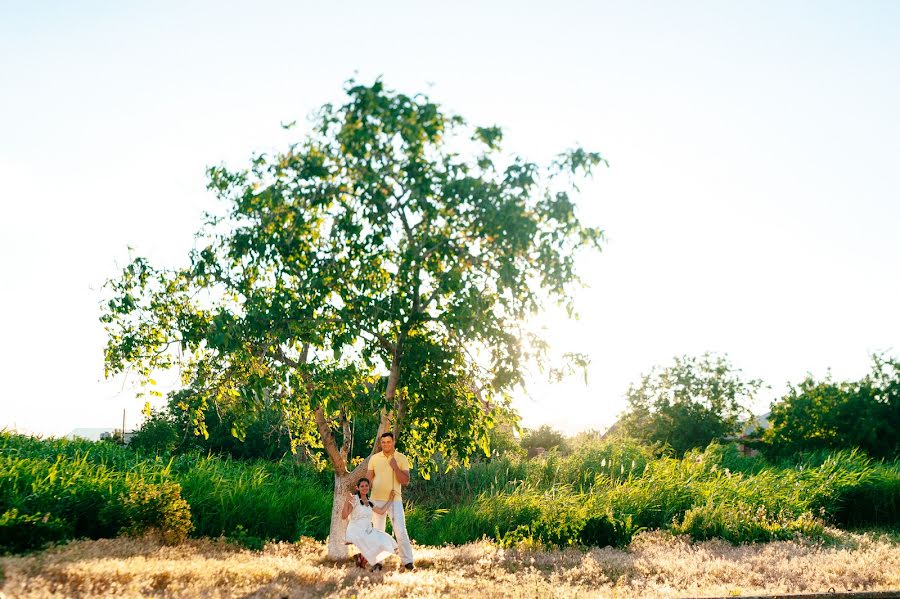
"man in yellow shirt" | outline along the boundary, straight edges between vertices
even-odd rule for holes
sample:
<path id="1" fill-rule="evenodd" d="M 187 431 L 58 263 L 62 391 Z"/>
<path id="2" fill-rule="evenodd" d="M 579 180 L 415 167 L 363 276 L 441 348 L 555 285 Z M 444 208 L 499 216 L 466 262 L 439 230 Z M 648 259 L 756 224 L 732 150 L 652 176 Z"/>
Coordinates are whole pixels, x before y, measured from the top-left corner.
<path id="1" fill-rule="evenodd" d="M 368 478 L 371 482 L 370 499 L 379 509 L 389 503 L 388 509 L 383 514 L 373 513 L 373 527 L 384 532 L 387 517 L 389 517 L 398 543 L 401 561 L 406 569 L 413 570 L 413 557 L 412 548 L 406 528 L 402 502 L 401 489 L 408 484 L 410 479 L 409 464 L 408 458 L 394 449 L 394 434 L 386 431 L 380 438 L 381 452 L 374 454 L 370 459 L 368 465 Z M 395 493 L 393 501 L 389 500 L 392 489 Z"/>

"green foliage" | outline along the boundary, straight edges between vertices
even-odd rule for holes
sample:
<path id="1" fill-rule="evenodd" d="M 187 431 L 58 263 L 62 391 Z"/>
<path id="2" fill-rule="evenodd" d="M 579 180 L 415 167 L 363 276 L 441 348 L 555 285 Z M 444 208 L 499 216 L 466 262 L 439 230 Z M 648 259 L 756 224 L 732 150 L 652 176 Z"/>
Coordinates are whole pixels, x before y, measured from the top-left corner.
<path id="1" fill-rule="evenodd" d="M 310 468 L 286 462 L 275 464 L 259 461 L 251 462 L 212 458 L 197 459 L 186 456 L 186 461 L 175 473 L 185 498 L 191 505 L 196 536 L 235 536 L 240 526 L 248 535 L 267 540 L 295 541 L 304 535 L 324 540 L 328 533 L 331 510 L 331 485 L 326 481 L 329 475 L 316 472 Z"/>
<path id="2" fill-rule="evenodd" d="M 788 517 L 769 514 L 764 506 L 755 506 L 751 503 L 741 502 L 734 504 L 714 504 L 709 502 L 703 505 L 691 508 L 685 514 L 683 522 L 673 525 L 672 532 L 679 534 L 687 534 L 697 541 L 720 537 L 733 543 L 763 542 L 775 540 L 787 540 L 799 535 L 820 539 L 824 533 L 824 523 L 807 512 L 797 517 Z"/>
<path id="3" fill-rule="evenodd" d="M 520 440 L 516 438 L 512 425 L 497 425 L 489 433 L 489 441 L 491 452 L 490 458 L 495 459 L 505 457 L 512 457 L 521 458 L 527 455 L 526 449 L 521 446 Z"/>
<path id="4" fill-rule="evenodd" d="M 787 394 L 772 405 L 769 420 L 771 426 L 761 436 L 766 453 L 774 457 L 786 457 L 799 452 L 823 449 L 828 450 L 857 447 L 874 457 L 894 459 L 900 456 L 900 361 L 875 355 L 872 370 L 863 380 L 837 382 L 828 377 L 820 382 L 809 376 L 796 386 L 791 386 Z"/>
<path id="5" fill-rule="evenodd" d="M 649 374 L 643 375 L 639 384 L 632 384 L 626 392 L 628 407 L 620 419 L 621 427 L 626 434 L 643 442 L 670 446 L 679 456 L 689 449 L 706 447 L 710 442 L 738 432 L 740 419 L 750 413 L 746 407 L 763 385 L 759 380 L 743 380 L 738 369 L 732 366 L 726 356 L 715 356 L 708 353 L 698 357 L 676 357 L 673 364 L 660 370 L 654 368 Z"/>
<path id="6" fill-rule="evenodd" d="M 331 510 L 329 475 L 291 462 L 237 461 L 189 453 L 168 458 L 122 446 L 85 441 L 43 440 L 0 431 L 0 509 L 10 533 L 0 550 L 22 550 L 48 542 L 80 537 L 99 538 L 157 530 L 166 542 L 177 543 L 189 533 L 200 536 L 239 536 L 240 526 L 247 534 L 261 539 L 296 540 L 303 536 L 326 538 Z M 29 546 L 14 539 L 33 537 L 34 542 Z"/>
<path id="7" fill-rule="evenodd" d="M 87 454 L 76 454 L 69 460 L 57 455 L 54 459 L 0 455 L 0 509 L 7 513 L 9 526 L 32 527 L 36 537 L 45 540 L 82 537 L 94 538 L 111 537 L 121 533 L 140 534 L 150 529 L 158 530 L 165 541 L 174 543 L 183 539 L 190 527 L 190 507 L 180 496 L 178 484 L 164 481 L 161 469 L 147 471 L 141 468 L 125 471 L 89 461 Z"/>
<path id="8" fill-rule="evenodd" d="M 71 537 L 71 527 L 61 519 L 48 513 L 23 514 L 16 508 L 10 508 L 0 515 L 0 551 L 22 552 L 30 550 L 40 549 L 51 543 L 61 541 Z"/>
<path id="9" fill-rule="evenodd" d="M 895 461 L 893 464 L 875 468 L 855 485 L 845 489 L 833 510 L 833 520 L 840 525 L 853 527 L 870 526 L 896 526 L 900 519 L 900 462 Z"/>
<path id="10" fill-rule="evenodd" d="M 689 450 L 683 458 L 655 456 L 652 448 L 623 440 L 613 442 L 582 438 L 570 456 L 552 453 L 534 459 L 500 456 L 436 474 L 429 480 L 416 480 L 404 491 L 408 527 L 412 537 L 421 544 L 460 544 L 486 537 L 505 545 L 547 546 L 592 545 L 627 545 L 635 534 L 646 529 L 661 529 L 702 539 L 716 537 L 737 543 L 789 538 L 795 535 L 822 536 L 824 525 L 900 527 L 900 462 L 878 462 L 858 451 L 808 453 L 802 460 L 773 463 L 761 457 L 745 458 L 731 445 L 712 444 L 704 450 Z M 169 457 L 104 443 L 37 439 L 0 432 L 0 550 L 24 551 L 72 538 L 96 538 L 158 530 L 168 542 L 177 542 L 187 534 L 223 538 L 256 550 L 269 540 L 296 541 L 305 536 L 324 540 L 330 531 L 332 475 L 292 461 L 273 462 L 240 460 L 190 453 Z"/>
<path id="11" fill-rule="evenodd" d="M 148 403 L 145 407 L 145 419 L 140 428 L 134 432 L 129 444 L 134 449 L 162 454 L 168 454 L 173 452 L 179 447 L 179 443 L 183 437 L 180 433 L 178 424 L 168 412 L 150 410 Z"/>
<path id="12" fill-rule="evenodd" d="M 568 448 L 566 438 L 562 433 L 548 425 L 543 425 L 536 429 L 525 429 L 522 436 L 521 445 L 530 455 L 534 456 L 539 448 L 549 451 L 554 449 L 563 454 L 568 453 Z"/>
<path id="13" fill-rule="evenodd" d="M 239 546 L 256 551 L 261 551 L 264 547 L 266 542 L 265 539 L 255 536 L 247 532 L 243 525 L 238 524 L 232 532 L 225 537 L 227 541 Z"/>
<path id="14" fill-rule="evenodd" d="M 409 95 L 390 90 L 379 80 L 368 86 L 349 81 L 343 105 L 325 105 L 313 116 L 308 134 L 281 152 L 254 156 L 246 169 L 210 168 L 208 188 L 223 200 L 223 210 L 206 218 L 187 266 L 165 270 L 137 257 L 107 284 L 101 319 L 109 337 L 104 357 L 108 376 L 130 369 L 152 391 L 154 371 L 179 367 L 185 387 L 172 397 L 195 433 L 207 439 L 215 433 L 209 415 L 226 412 L 230 421 L 222 423 L 236 439 L 247 440 L 260 413 L 277 413 L 292 448 L 324 449 L 339 476 L 347 470 L 347 448 L 334 443 L 358 416 L 390 411 L 407 431 L 404 449 L 427 475 L 433 455 L 465 464 L 472 455 L 490 452 L 489 433 L 508 409 L 507 392 L 523 382 L 526 365 L 547 363 L 547 344 L 521 324 L 550 303 L 565 304 L 571 314 L 571 289 L 579 283 L 574 258 L 581 250 L 599 247 L 603 232 L 580 222 L 573 197 L 579 181 L 607 162 L 599 154 L 575 147 L 544 167 L 501 151 L 502 129 L 471 126 L 421 94 Z M 567 362 L 583 368 L 586 357 L 569 353 Z M 391 384 L 382 387 L 379 373 L 388 373 Z"/>
<path id="15" fill-rule="evenodd" d="M 857 450 L 809 456 L 802 462 L 769 463 L 763 457 L 744 458 L 733 445 L 711 444 L 705 451 L 691 450 L 682 458 L 654 457 L 652 449 L 626 442 L 594 442 L 583 443 L 571 456 L 550 455 L 525 461 L 498 460 L 434 477 L 423 490 L 420 483 L 410 487 L 410 528 L 415 538 L 431 543 L 458 543 L 484 536 L 506 543 L 516 542 L 551 545 L 592 542 L 625 545 L 641 529 L 665 529 L 703 539 L 716 536 L 736 543 L 788 538 L 798 533 L 814 537 L 822 535 L 824 523 L 838 524 L 900 526 L 897 508 L 900 498 L 900 463 L 887 464 L 875 463 Z"/>
<path id="16" fill-rule="evenodd" d="M 192 527 L 190 505 L 181 497 L 180 486 L 176 483 L 166 481 L 156 484 L 148 484 L 141 481 L 135 481 L 130 485 L 127 496 L 121 499 L 122 510 L 126 516 L 127 524 L 120 530 L 126 534 L 139 536 L 150 530 L 157 530 L 161 535 L 163 542 L 170 545 L 177 544 L 185 540 Z"/>

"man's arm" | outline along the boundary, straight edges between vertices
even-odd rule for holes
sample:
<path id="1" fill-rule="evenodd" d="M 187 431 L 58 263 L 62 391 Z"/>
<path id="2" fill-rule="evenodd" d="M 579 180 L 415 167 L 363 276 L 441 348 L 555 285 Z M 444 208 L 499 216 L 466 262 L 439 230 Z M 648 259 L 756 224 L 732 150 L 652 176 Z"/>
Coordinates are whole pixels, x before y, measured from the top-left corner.
<path id="1" fill-rule="evenodd" d="M 401 469 L 395 457 L 391 457 L 390 465 L 394 472 L 401 486 L 407 486 L 410 480 L 410 475 L 409 470 L 405 470 Z"/>
<path id="2" fill-rule="evenodd" d="M 374 480 L 375 474 L 374 470 L 370 469 L 367 472 L 367 477 L 370 482 L 370 488 L 375 485 L 374 484 Z"/>

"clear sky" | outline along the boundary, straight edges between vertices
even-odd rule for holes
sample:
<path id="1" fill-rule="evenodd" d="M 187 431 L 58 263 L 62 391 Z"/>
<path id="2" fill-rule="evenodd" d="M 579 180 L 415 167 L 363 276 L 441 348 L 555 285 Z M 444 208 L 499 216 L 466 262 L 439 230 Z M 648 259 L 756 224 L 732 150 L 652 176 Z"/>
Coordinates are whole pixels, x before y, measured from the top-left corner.
<path id="1" fill-rule="evenodd" d="M 870 352 L 900 349 L 900 2 L 519 2 L 143 2 L 0 2 L 0 427 L 63 435 L 75 427 L 116 426 L 127 408 L 129 428 L 138 424 L 141 403 L 123 380 L 104 381 L 98 287 L 128 260 L 128 244 L 160 266 L 184 261 L 203 210 L 215 205 L 205 188 L 204 167 L 222 162 L 241 166 L 253 151 L 283 147 L 294 137 L 278 127 L 339 96 L 344 80 L 355 75 L 365 83 L 382 74 L 387 86 L 410 93 L 422 91 L 474 123 L 503 125 L 509 149 L 541 162 L 576 142 L 605 154 L 612 166 L 582 190 L 581 215 L 608 232 L 606 251 L 581 263 L 589 287 L 577 298 L 582 317 L 576 324 L 545 315 L 555 348 L 587 351 L 593 359 L 588 386 L 577 379 L 553 386 L 536 380 L 516 404 L 528 427 L 548 422 L 568 432 L 609 425 L 624 405 L 623 392 L 643 371 L 683 353 L 725 352 L 747 373 L 772 385 L 756 411 L 808 372 L 854 378 L 867 372 Z"/>

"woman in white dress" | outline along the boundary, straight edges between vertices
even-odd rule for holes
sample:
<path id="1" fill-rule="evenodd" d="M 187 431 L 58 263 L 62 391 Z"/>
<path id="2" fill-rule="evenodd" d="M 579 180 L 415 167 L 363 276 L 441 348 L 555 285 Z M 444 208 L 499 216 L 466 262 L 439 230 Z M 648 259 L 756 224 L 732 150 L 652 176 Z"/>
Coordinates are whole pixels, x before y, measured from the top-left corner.
<path id="1" fill-rule="evenodd" d="M 367 562 L 373 564 L 372 571 L 381 570 L 383 560 L 392 554 L 397 548 L 397 544 L 393 537 L 384 532 L 374 529 L 372 522 L 372 513 L 384 514 L 394 497 L 396 492 L 391 491 L 390 499 L 382 508 L 376 508 L 367 498 L 370 487 L 370 481 L 364 477 L 357 484 L 357 494 L 349 493 L 345 501 L 342 510 L 342 518 L 350 519 L 346 532 L 346 539 L 357 547 Z"/>

